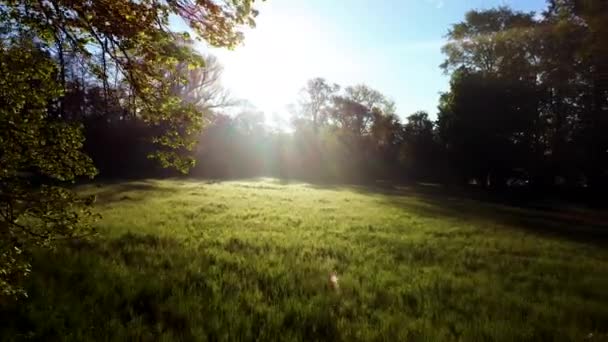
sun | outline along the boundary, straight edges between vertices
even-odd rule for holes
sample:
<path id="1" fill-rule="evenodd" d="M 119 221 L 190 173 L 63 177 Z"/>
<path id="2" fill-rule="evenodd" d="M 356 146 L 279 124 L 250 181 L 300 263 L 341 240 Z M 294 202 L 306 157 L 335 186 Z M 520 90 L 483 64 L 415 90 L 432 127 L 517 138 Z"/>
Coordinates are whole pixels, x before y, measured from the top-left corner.
<path id="1" fill-rule="evenodd" d="M 245 98 L 258 108 L 266 113 L 267 117 L 275 113 L 287 113 L 286 106 L 297 101 L 298 93 L 308 79 L 318 76 L 322 76 L 323 71 L 322 65 L 327 65 L 328 61 L 335 60 L 335 49 L 328 45 L 327 33 L 324 29 L 324 24 L 315 22 L 311 17 L 304 15 L 287 16 L 283 13 L 278 13 L 270 8 L 264 10 L 258 19 L 256 28 L 245 32 L 245 43 L 232 51 L 218 49 L 211 52 L 217 55 L 224 66 L 223 82 L 236 96 Z"/>

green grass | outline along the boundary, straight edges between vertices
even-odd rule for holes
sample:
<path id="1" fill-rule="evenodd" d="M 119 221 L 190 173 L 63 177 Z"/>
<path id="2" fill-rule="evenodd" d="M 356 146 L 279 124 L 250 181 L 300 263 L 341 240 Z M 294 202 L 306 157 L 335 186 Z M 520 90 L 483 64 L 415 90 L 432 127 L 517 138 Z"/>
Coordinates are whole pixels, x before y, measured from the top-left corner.
<path id="1" fill-rule="evenodd" d="M 409 189 L 388 190 L 352 187 L 324 187 L 300 183 L 288 184 L 267 180 L 210 183 L 193 181 L 150 181 L 84 186 L 82 193 L 97 193 L 98 210 L 104 217 L 97 225 L 101 234 L 90 241 L 74 241 L 51 251 L 34 254 L 33 273 L 27 284 L 29 298 L 15 303 L 4 303 L 0 310 L 0 340 L 143 341 L 291 340 L 476 341 L 600 341 L 608 339 L 608 252 L 596 235 L 605 233 L 596 221 L 603 221 L 601 213 L 554 214 L 479 203 L 461 198 Z M 331 271 L 338 273 L 340 290 L 330 289 L 328 278 Z"/>

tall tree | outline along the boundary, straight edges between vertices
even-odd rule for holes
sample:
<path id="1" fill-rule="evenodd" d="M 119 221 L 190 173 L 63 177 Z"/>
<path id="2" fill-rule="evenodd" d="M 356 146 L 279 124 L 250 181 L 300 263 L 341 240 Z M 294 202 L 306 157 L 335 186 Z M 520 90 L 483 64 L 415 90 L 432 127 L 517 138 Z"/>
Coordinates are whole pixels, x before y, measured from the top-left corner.
<path id="1" fill-rule="evenodd" d="M 583 132 L 581 142 L 584 147 L 584 164 L 590 185 L 597 190 L 599 194 L 608 187 L 608 139 L 605 132 L 608 127 L 608 29 L 605 24 L 608 19 L 608 4 L 601 0 L 567 0 L 563 1 L 551 1 L 548 13 L 549 18 L 556 17 L 558 25 L 573 26 L 581 33 L 576 37 L 580 43 L 579 48 L 575 50 L 580 56 L 582 67 L 579 76 L 587 81 L 586 109 L 582 118 L 583 124 Z"/>
<path id="2" fill-rule="evenodd" d="M 222 86 L 221 79 L 223 71 L 223 67 L 215 56 L 211 55 L 203 56 L 204 63 L 202 66 L 192 67 L 186 63 L 182 63 L 173 71 L 167 76 L 176 79 L 171 92 L 182 100 L 193 105 L 206 117 L 219 110 L 236 105 L 239 102 L 232 98 L 230 92 Z M 187 82 L 180 81 L 185 78 Z"/>
<path id="3" fill-rule="evenodd" d="M 485 184 L 503 185 L 506 177 L 517 169 L 525 168 L 529 170 L 534 148 L 533 141 L 540 139 L 534 128 L 539 118 L 539 98 L 537 81 L 539 76 L 536 25 L 533 13 L 516 12 L 504 7 L 495 9 L 468 12 L 464 22 L 455 24 L 448 34 L 449 41 L 443 49 L 447 59 L 442 66 L 446 72 L 452 72 L 451 91 L 442 97 L 438 122 L 441 137 L 453 159 L 453 164 L 464 178 L 475 178 Z"/>
<path id="4" fill-rule="evenodd" d="M 401 146 L 401 153 L 400 157 L 404 165 L 405 171 L 408 176 L 414 179 L 431 179 L 437 176 L 438 171 L 435 167 L 440 154 L 435 138 L 434 125 L 425 111 L 418 111 L 408 116 L 407 121 L 403 128 L 403 142 Z"/>
<path id="5" fill-rule="evenodd" d="M 329 83 L 323 78 L 318 77 L 308 81 L 306 85 L 301 91 L 301 97 L 300 101 L 301 113 L 303 117 L 311 120 L 314 132 L 317 132 L 319 128 L 327 123 L 329 106 L 331 105 L 332 98 L 340 89 L 339 85 Z"/>
<path id="6" fill-rule="evenodd" d="M 534 33 L 535 22 L 533 13 L 516 12 L 507 7 L 500 7 L 495 9 L 483 10 L 473 10 L 466 13 L 464 21 L 453 25 L 447 34 L 448 42 L 442 49 L 447 58 L 441 66 L 446 71 L 452 71 L 462 68 L 472 71 L 476 71 L 498 75 L 503 73 L 518 72 L 522 61 L 527 66 L 529 54 L 523 53 L 524 44 L 529 35 Z"/>
<path id="7" fill-rule="evenodd" d="M 330 118 L 338 127 L 360 136 L 370 133 L 375 117 L 379 117 L 373 113 L 375 112 L 385 115 L 391 115 L 395 114 L 395 103 L 389 100 L 380 92 L 364 84 L 354 85 L 344 88 L 344 94 L 333 96 L 332 101 L 332 107 L 330 110 Z"/>
<path id="8" fill-rule="evenodd" d="M 346 96 L 351 100 L 360 104 L 368 108 L 370 111 L 374 108 L 380 109 L 384 113 L 394 114 L 394 103 L 386 99 L 386 97 L 380 92 L 364 84 L 358 84 L 358 85 L 346 87 L 345 92 Z"/>

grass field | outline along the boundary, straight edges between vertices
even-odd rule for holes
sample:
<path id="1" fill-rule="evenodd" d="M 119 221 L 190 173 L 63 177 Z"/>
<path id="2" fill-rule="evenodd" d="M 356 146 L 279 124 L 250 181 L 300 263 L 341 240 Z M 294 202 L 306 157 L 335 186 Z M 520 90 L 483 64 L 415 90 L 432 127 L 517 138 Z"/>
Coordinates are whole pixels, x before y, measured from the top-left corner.
<path id="1" fill-rule="evenodd" d="M 33 273 L 27 284 L 29 298 L 16 303 L 4 303 L 0 310 L 0 340 L 142 341 L 295 340 L 355 341 L 360 340 L 407 341 L 608 341 L 608 253 L 601 213 L 578 211 L 551 213 L 478 203 L 472 200 L 413 189 L 386 189 L 321 186 L 265 180 L 222 182 L 173 181 L 146 181 L 83 186 L 82 193 L 97 193 L 97 207 L 103 218 L 97 224 L 99 237 L 67 243 L 53 251 L 34 254 Z M 329 287 L 329 273 L 336 272 L 339 279 L 339 290 Z"/>

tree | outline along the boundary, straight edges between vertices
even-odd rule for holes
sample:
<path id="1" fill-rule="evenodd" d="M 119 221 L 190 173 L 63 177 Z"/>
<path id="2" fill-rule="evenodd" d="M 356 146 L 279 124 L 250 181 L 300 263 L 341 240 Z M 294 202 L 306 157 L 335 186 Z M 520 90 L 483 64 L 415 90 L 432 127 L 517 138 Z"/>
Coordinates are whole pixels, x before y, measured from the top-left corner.
<path id="1" fill-rule="evenodd" d="M 521 60 L 527 65 L 527 54 L 516 54 L 516 45 L 526 41 L 526 37 L 534 32 L 533 29 L 535 24 L 534 13 L 515 12 L 507 7 L 479 11 L 473 10 L 466 13 L 464 22 L 455 24 L 448 32 L 448 43 L 441 48 L 447 58 L 441 66 L 446 71 L 452 71 L 462 68 L 473 71 L 497 74 L 511 70 L 519 70 Z"/>
<path id="2" fill-rule="evenodd" d="M 535 99 L 533 90 L 528 90 L 517 82 L 510 82 L 492 75 L 487 75 L 476 72 L 461 71 L 452 76 L 449 93 L 443 95 L 440 103 L 438 121 L 439 133 L 456 170 L 465 180 L 473 178 L 486 185 L 488 179 L 491 185 L 500 186 L 504 184 L 505 178 L 511 171 L 520 168 L 527 168 L 528 154 L 531 146 L 529 139 L 532 130 L 535 108 L 526 105 L 525 100 Z"/>
<path id="3" fill-rule="evenodd" d="M 437 170 L 434 167 L 439 156 L 439 153 L 435 139 L 434 124 L 429 118 L 427 113 L 423 111 L 419 111 L 408 116 L 407 121 L 403 128 L 403 142 L 400 156 L 404 165 L 407 175 L 415 179 L 427 178 L 428 179 L 437 174 Z"/>
<path id="4" fill-rule="evenodd" d="M 570 61 L 562 64 L 564 68 L 568 70 L 569 82 L 565 83 L 576 89 L 564 105 L 569 111 L 577 113 L 578 132 L 574 133 L 573 141 L 580 150 L 582 157 L 578 160 L 583 166 L 589 185 L 596 190 L 598 195 L 608 187 L 608 139 L 605 132 L 608 127 L 608 61 L 608 29 L 605 24 L 608 19 L 608 6 L 605 1 L 597 0 L 567 0 L 563 1 L 549 1 L 549 10 L 545 13 L 546 21 L 554 26 L 552 38 L 561 45 L 562 51 L 553 56 L 571 55 Z"/>
<path id="5" fill-rule="evenodd" d="M 172 151 L 193 148 L 196 133 L 202 125 L 200 114 L 191 106 L 175 99 L 170 92 L 172 84 L 165 79 L 166 70 L 174 70 L 181 62 L 199 66 L 203 64 L 202 59 L 187 46 L 179 44 L 179 35 L 171 31 L 169 25 L 169 15 L 180 16 L 203 39 L 213 46 L 232 48 L 242 40 L 241 26 L 245 24 L 253 25 L 253 19 L 257 12 L 252 9 L 252 0 L 221 1 L 195 0 L 164 1 L 160 0 L 134 1 L 107 1 L 77 2 L 66 0 L 40 1 L 27 0 L 5 0 L 0 3 L 0 16 L 13 26 L 10 32 L 29 32 L 42 42 L 45 48 L 57 56 L 60 72 L 59 82 L 65 86 L 65 50 L 82 57 L 90 71 L 101 82 L 106 98 L 109 92 L 110 84 L 119 80 L 126 83 L 134 98 L 135 110 L 142 119 L 153 125 L 162 124 L 170 128 L 165 135 L 155 140 L 161 149 L 154 155 L 163 165 L 186 170 L 192 163 L 192 159 L 184 159 L 182 154 Z M 186 121 L 187 129 L 183 128 Z"/>
<path id="6" fill-rule="evenodd" d="M 601 0 L 580 1 L 576 0 L 552 1 L 541 18 L 529 13 L 516 12 L 504 7 L 489 10 L 468 12 L 462 23 L 454 25 L 448 34 L 449 41 L 443 49 L 447 59 L 442 66 L 446 72 L 452 73 L 452 90 L 441 98 L 439 128 L 443 141 L 455 157 L 454 164 L 465 173 L 481 173 L 474 177 L 488 178 L 483 173 L 506 173 L 517 169 L 529 175 L 534 186 L 555 186 L 557 178 L 570 185 L 585 184 L 598 191 L 608 186 L 608 140 L 604 132 L 608 127 L 608 63 L 608 32 L 605 23 L 608 18 L 608 6 Z M 487 165 L 485 170 L 472 171 L 475 166 Z M 479 105 L 475 97 L 485 99 L 486 105 Z M 457 156 L 465 157 L 467 161 L 459 160 Z"/>
<path id="7" fill-rule="evenodd" d="M 394 102 L 388 100 L 383 94 L 376 90 L 364 84 L 359 84 L 354 86 L 350 86 L 345 89 L 346 97 L 353 101 L 358 103 L 366 107 L 371 111 L 372 109 L 376 108 L 380 109 L 383 113 L 388 114 L 394 114 L 395 106 Z"/>
<path id="8" fill-rule="evenodd" d="M 328 112 L 333 136 L 333 156 L 343 155 L 345 167 L 350 177 L 358 178 L 381 177 L 393 177 L 395 173 L 387 171 L 396 167 L 397 145 L 399 139 L 401 126 L 395 112 L 395 105 L 380 92 L 368 86 L 362 84 L 346 87 L 343 93 L 332 97 L 331 106 Z"/>
<path id="9" fill-rule="evenodd" d="M 17 285 L 19 280 L 29 273 L 29 267 L 23 255 L 32 245 L 41 246 L 49 245 L 54 239 L 77 234 L 84 227 L 78 224 L 90 214 L 86 206 L 80 206 L 82 200 L 64 188 L 50 184 L 38 185 L 46 180 L 71 181 L 80 176 L 94 176 L 95 170 L 90 159 L 79 150 L 83 144 L 83 137 L 79 126 L 59 120 L 49 115 L 49 104 L 61 95 L 62 90 L 54 80 L 58 71 L 52 59 L 24 36 L 0 43 L 0 91 L 3 95 L 0 101 L 0 218 L 0 295 L 14 295 L 23 291 Z"/>
<path id="10" fill-rule="evenodd" d="M 463 179 L 475 178 L 484 184 L 502 186 L 510 173 L 523 168 L 531 172 L 531 160 L 538 157 L 537 147 L 540 138 L 538 134 L 540 101 L 541 97 L 537 81 L 540 76 L 537 25 L 533 13 L 515 12 L 505 7 L 495 9 L 468 12 L 464 22 L 456 24 L 448 33 L 449 41 L 443 49 L 446 59 L 442 66 L 446 72 L 452 72 L 450 92 L 442 96 L 438 121 L 440 136 L 451 157 L 454 167 Z"/>
<path id="11" fill-rule="evenodd" d="M 378 91 L 364 84 L 346 87 L 343 95 L 336 95 L 332 97 L 332 106 L 329 112 L 329 116 L 335 125 L 342 129 L 359 136 L 370 133 L 371 128 L 375 117 L 374 112 L 381 113 L 384 115 L 390 115 L 395 114 L 395 104 Z"/>
<path id="12" fill-rule="evenodd" d="M 331 104 L 332 97 L 339 91 L 340 86 L 336 84 L 330 84 L 323 78 L 315 78 L 308 81 L 305 87 L 301 91 L 301 97 L 300 104 L 302 116 L 311 120 L 315 134 L 319 128 L 327 123 L 328 115 L 328 111 Z"/>
<path id="13" fill-rule="evenodd" d="M 82 151 L 83 139 L 79 126 L 70 120 L 75 116 L 67 115 L 66 90 L 77 83 L 68 84 L 69 75 L 79 74 L 97 86 L 105 104 L 116 94 L 122 94 L 117 103 L 142 121 L 154 127 L 162 126 L 154 140 L 159 149 L 152 155 L 164 166 L 173 166 L 184 171 L 194 162 L 182 152 L 193 147 L 202 123 L 202 115 L 196 106 L 175 96 L 170 90 L 176 79 L 166 79 L 167 70 L 174 70 L 178 65 L 203 66 L 203 59 L 188 46 L 179 43 L 180 34 L 170 31 L 169 19 L 172 15 L 180 17 L 192 28 L 199 38 L 214 46 L 232 48 L 243 40 L 241 29 L 244 25 L 253 25 L 256 12 L 252 7 L 252 0 L 174 0 L 142 0 L 75 1 L 69 0 L 0 0 L 1 75 L 0 138 L 0 286 L 3 294 L 18 293 L 18 280 L 29 271 L 26 261 L 18 259 L 19 253 L 36 245 L 50 245 L 55 239 L 76 235 L 86 209 L 79 205 L 82 200 L 61 185 L 82 176 L 92 176 L 95 172 L 90 160 Z M 79 73 L 72 73 L 70 60 L 79 61 Z M 115 93 L 112 86 L 121 84 L 123 88 Z M 182 74 L 178 82 L 188 82 Z M 78 111 L 84 107 L 76 106 L 70 110 Z"/>
<path id="14" fill-rule="evenodd" d="M 355 137 L 361 137 L 366 133 L 372 118 L 372 113 L 370 109 L 364 105 L 346 96 L 335 96 L 332 101 L 332 105 L 329 116 L 335 126 L 343 132 L 351 135 Z"/>
<path id="15" fill-rule="evenodd" d="M 231 98 L 230 92 L 221 85 L 221 77 L 224 69 L 215 56 L 211 55 L 203 56 L 204 64 L 203 66 L 192 67 L 186 63 L 182 63 L 176 68 L 175 72 L 171 72 L 168 76 L 174 78 L 176 81 L 173 86 L 171 93 L 188 103 L 194 105 L 206 118 L 215 112 L 224 108 L 236 105 L 237 101 Z M 187 82 L 181 82 L 181 80 L 186 78 Z"/>
<path id="16" fill-rule="evenodd" d="M 384 113 L 376 107 L 372 112 L 373 118 L 371 129 L 371 133 L 369 137 L 369 141 L 373 148 L 369 149 L 373 158 L 379 166 L 376 169 L 375 177 L 385 179 L 395 179 L 401 177 L 401 171 L 399 163 L 399 151 L 403 142 L 403 127 L 398 116 L 392 112 Z"/>

